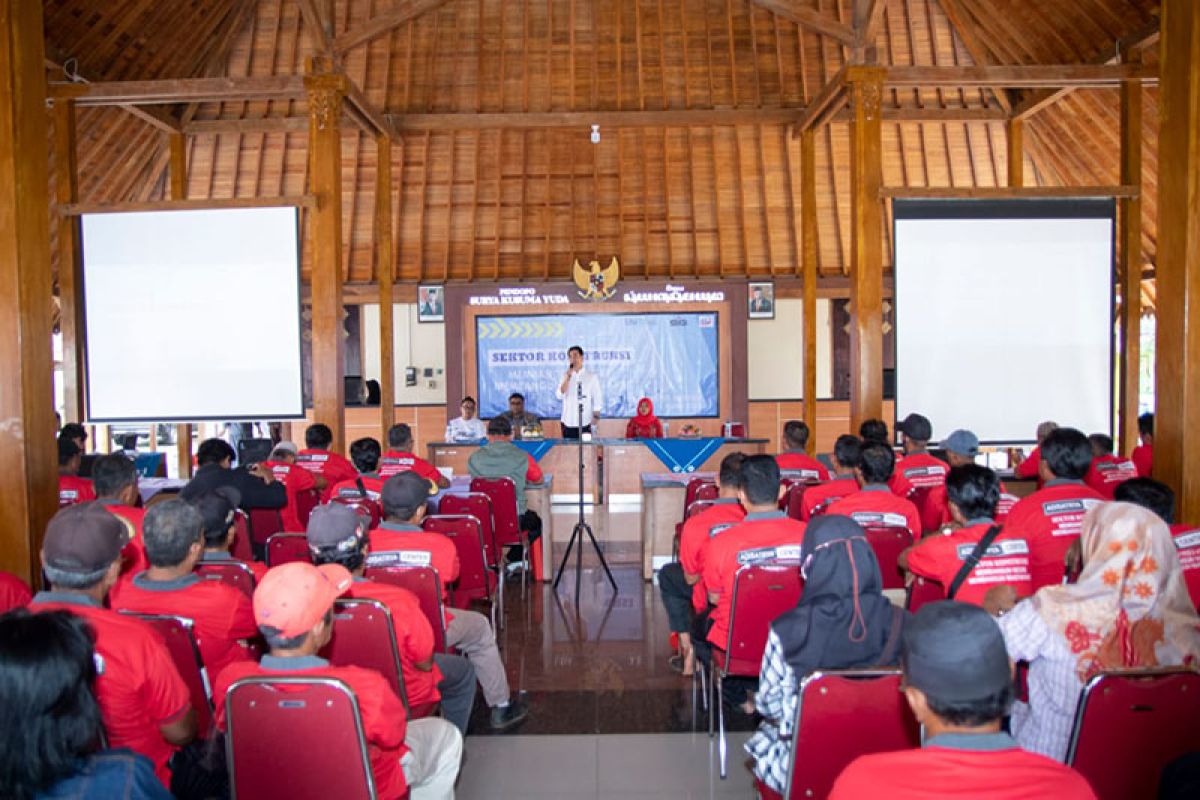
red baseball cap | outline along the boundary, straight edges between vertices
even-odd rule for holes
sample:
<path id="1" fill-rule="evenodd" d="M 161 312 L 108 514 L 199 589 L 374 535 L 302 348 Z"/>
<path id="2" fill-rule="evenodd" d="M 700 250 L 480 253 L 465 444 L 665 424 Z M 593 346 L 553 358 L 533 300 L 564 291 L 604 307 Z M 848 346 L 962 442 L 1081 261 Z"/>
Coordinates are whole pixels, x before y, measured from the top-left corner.
<path id="1" fill-rule="evenodd" d="M 307 633 L 321 620 L 332 606 L 335 599 L 343 594 L 352 584 L 352 575 L 346 568 L 335 564 L 317 566 L 304 562 L 291 562 L 269 570 L 260 582 L 253 596 L 253 607 L 257 624 L 278 629 L 283 637 L 295 637 Z"/>

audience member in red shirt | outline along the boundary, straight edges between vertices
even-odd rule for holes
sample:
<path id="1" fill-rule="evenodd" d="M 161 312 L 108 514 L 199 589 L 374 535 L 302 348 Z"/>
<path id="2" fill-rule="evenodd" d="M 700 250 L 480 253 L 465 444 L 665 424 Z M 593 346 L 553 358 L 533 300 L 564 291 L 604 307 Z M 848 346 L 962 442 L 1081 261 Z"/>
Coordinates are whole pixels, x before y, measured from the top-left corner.
<path id="1" fill-rule="evenodd" d="M 695 613 L 703 612 L 707 604 L 707 594 L 702 578 L 705 554 L 713 535 L 714 526 L 737 524 L 743 520 L 745 512 L 738 499 L 740 487 L 740 471 L 745 455 L 734 452 L 724 457 L 716 480 L 719 496 L 712 506 L 685 521 L 680 535 L 679 548 L 679 561 L 666 564 L 658 571 L 658 583 L 671 630 L 679 639 L 681 656 L 672 656 L 672 663 L 687 676 L 694 672 L 694 652 L 691 639 L 692 619 Z"/>
<path id="2" fill-rule="evenodd" d="M 829 481 L 829 473 L 825 466 L 806 452 L 810 434 L 807 424 L 799 420 L 789 420 L 783 427 L 784 451 L 776 456 L 776 460 L 784 477 L 797 478 L 805 482 Z"/>
<path id="3" fill-rule="evenodd" d="M 42 563 L 52 590 L 37 593 L 30 604 L 31 610 L 67 610 L 85 619 L 94 631 L 98 668 L 96 691 L 110 748 L 127 747 L 150 759 L 161 782 L 170 786 L 169 760 L 177 748 L 186 745 L 195 737 L 196 725 L 188 690 L 180 677 L 160 635 L 142 620 L 104 608 L 105 599 L 121 573 L 121 553 L 128 540 L 127 528 L 95 502 L 63 508 L 50 522 L 43 542 Z"/>
<path id="4" fill-rule="evenodd" d="M 859 430 L 859 436 L 864 446 L 871 442 L 881 443 L 895 451 L 889 434 L 887 423 L 878 419 L 868 419 L 861 424 Z M 915 488 L 904 476 L 894 469 L 892 475 L 888 482 L 888 487 L 897 497 L 908 499 L 912 494 Z"/>
<path id="5" fill-rule="evenodd" d="M 350 461 L 343 456 L 329 450 L 333 442 L 332 431 L 325 424 L 318 423 L 308 426 L 305 435 L 306 448 L 297 454 L 297 463 L 317 476 L 316 483 L 321 492 L 321 502 L 329 502 L 332 487 L 342 481 L 354 478 L 357 473 Z"/>
<path id="6" fill-rule="evenodd" d="M 289 676 L 338 679 L 346 683 L 354 694 L 361 715 L 371 766 L 380 800 L 397 800 L 412 788 L 422 797 L 451 798 L 461 761 L 463 737 L 450 722 L 432 717 L 409 721 L 404 704 L 378 672 L 353 666 L 333 666 L 316 654 L 331 640 L 333 601 L 350 587 L 353 578 L 345 568 L 331 563 L 320 567 L 293 561 L 270 570 L 255 592 L 253 603 L 256 621 L 271 650 L 259 663 L 239 661 L 217 675 L 213 689 L 216 726 L 226 731 L 225 697 L 235 681 L 247 677 Z M 304 758 L 304 753 L 293 753 L 296 758 Z"/>
<path id="7" fill-rule="evenodd" d="M 899 556 L 900 566 L 915 574 L 939 582 L 949 598 L 983 606 L 993 613 L 999 605 L 990 605 L 985 598 L 994 587 L 1010 586 L 1017 597 L 1022 598 L 1032 594 L 1029 547 L 1025 541 L 1002 532 L 994 519 L 1000 495 L 1000 482 L 993 470 L 974 464 L 954 466 L 947 478 L 945 486 L 950 511 L 957 529 L 942 535 L 928 535 Z M 978 545 L 995 528 L 997 533 L 989 537 L 990 543 L 974 562 L 952 596 L 950 591 L 956 578 L 966 563 L 970 563 Z"/>
<path id="8" fill-rule="evenodd" d="M 366 519 L 349 507 L 331 504 L 315 510 L 308 526 L 307 539 L 315 564 L 338 564 L 350 571 L 354 580 L 348 591 L 348 597 L 379 600 L 389 609 L 399 650 L 405 692 L 410 709 L 441 701 L 443 716 L 465 735 L 475 696 L 475 673 L 469 661 L 461 656 L 434 652 L 434 634 L 432 626 L 422 611 L 416 594 L 398 586 L 371 581 L 364 577 L 366 560 L 369 550 Z"/>
<path id="9" fill-rule="evenodd" d="M 271 472 L 275 480 L 285 486 L 287 502 L 280 513 L 285 532 L 299 532 L 304 530 L 307 520 L 300 517 L 299 496 L 305 492 L 319 491 L 316 475 L 296 464 L 298 450 L 293 442 L 280 442 L 271 453 L 269 460 L 262 462 L 262 466 Z"/>
<path id="10" fill-rule="evenodd" d="M 137 471 L 132 461 L 120 452 L 99 457 L 93 465 L 92 472 L 94 486 L 97 494 L 96 502 L 118 518 L 128 529 L 128 541 L 122 553 L 123 566 L 122 574 L 126 576 L 142 571 L 148 566 L 142 541 L 142 521 L 145 511 L 136 505 L 140 500 Z"/>
<path id="11" fill-rule="evenodd" d="M 945 480 L 949 467 L 946 462 L 929 454 L 927 448 L 932 435 L 932 427 L 927 417 L 914 413 L 908 415 L 896 428 L 903 435 L 902 447 L 905 455 L 898 460 L 895 467 L 895 473 L 902 476 L 917 489 L 930 489 L 944 485 Z"/>
<path id="12" fill-rule="evenodd" d="M 240 499 L 234 487 L 219 487 L 211 491 L 194 497 L 189 502 L 196 507 L 202 518 L 202 533 L 204 541 L 204 549 L 198 564 L 225 563 L 245 564 L 252 571 L 256 584 L 267 573 L 267 565 L 258 561 L 244 561 L 233 557 L 231 553 L 237 533 L 236 514 Z"/>
<path id="13" fill-rule="evenodd" d="M 381 456 L 378 468 L 379 476 L 385 480 L 393 475 L 403 471 L 410 470 L 433 482 L 440 488 L 448 488 L 451 482 L 435 467 L 429 462 L 413 454 L 413 436 L 410 426 L 404 423 L 391 426 L 387 433 L 388 451 Z"/>
<path id="14" fill-rule="evenodd" d="M 117 584 L 110 596 L 110 606 L 117 610 L 185 617 L 194 621 L 193 632 L 205 666 L 213 676 L 231 662 L 256 658 L 250 642 L 258 634 L 249 597 L 243 592 L 222 582 L 206 580 L 193 573 L 203 551 L 203 517 L 197 509 L 183 499 L 172 499 L 157 504 L 147 511 L 144 523 L 144 541 L 150 565 L 147 570 Z"/>
<path id="15" fill-rule="evenodd" d="M 662 438 L 664 434 L 661 421 L 654 414 L 652 401 L 648 398 L 644 397 L 639 400 L 636 408 L 637 414 L 628 421 L 625 433 L 625 439 L 650 438 Z"/>
<path id="16" fill-rule="evenodd" d="M 59 507 L 76 503 L 88 502 L 95 499 L 96 495 L 91 480 L 78 476 L 82 458 L 82 450 L 73 440 L 61 437 L 58 441 L 59 482 Z"/>
<path id="17" fill-rule="evenodd" d="M 1094 800 L 1096 795 L 1082 775 L 1050 758 L 1024 751 L 1001 726 L 1013 702 L 1013 679 L 1004 640 L 997 624 L 983 609 L 962 602 L 944 601 L 923 606 L 904 629 L 902 660 L 905 698 L 925 733 L 923 748 L 861 756 L 846 767 L 833 786 L 829 800 L 856 800 L 875 797 L 902 800 L 931 797 L 978 798 L 1004 798 L 1053 797 L 1059 800 Z"/>
<path id="18" fill-rule="evenodd" d="M 1044 586 L 1063 582 L 1066 553 L 1079 536 L 1084 515 L 1093 506 L 1105 500 L 1101 495 L 1084 484 L 1083 479 L 1091 465 L 1092 451 L 1086 436 L 1073 428 L 1058 428 L 1044 438 L 1041 446 L 1040 477 L 1046 486 L 1021 500 L 1013 507 L 1005 524 L 1005 531 L 1026 540 L 1031 550 L 1033 586 L 1034 591 Z"/>
<path id="19" fill-rule="evenodd" d="M 379 504 L 384 479 L 377 471 L 381 455 L 381 447 L 378 441 L 370 437 L 363 437 L 352 442 L 350 448 L 351 460 L 357 471 L 354 477 L 339 482 L 333 486 L 330 492 L 330 500 L 337 499 L 341 501 L 370 501 Z"/>
<path id="20" fill-rule="evenodd" d="M 1093 460 L 1084 480 L 1087 485 L 1099 493 L 1107 500 L 1112 500 L 1115 489 L 1122 483 L 1138 476 L 1138 471 L 1133 461 L 1113 454 L 1114 444 L 1110 435 L 1096 433 L 1088 437 L 1093 452 Z"/>
<path id="21" fill-rule="evenodd" d="M 1152 511 L 1170 526 L 1187 589 L 1193 605 L 1200 610 L 1200 528 L 1191 525 L 1175 523 L 1175 493 L 1166 485 L 1153 479 L 1139 477 L 1120 484 L 1115 491 L 1115 500 L 1136 504 Z M 1076 561 L 1079 557 L 1077 552 L 1071 555 Z"/>
<path id="22" fill-rule="evenodd" d="M 27 605 L 32 598 L 32 592 L 27 583 L 15 575 L 5 572 L 0 572 L 0 615 L 12 609 Z"/>
<path id="23" fill-rule="evenodd" d="M 854 471 L 861 462 L 861 440 L 851 434 L 843 434 L 836 440 L 832 457 L 834 473 L 830 481 L 809 487 L 804 493 L 802 499 L 802 520 L 807 521 L 817 514 L 822 513 L 829 504 L 857 491 L 859 487 Z"/>
<path id="24" fill-rule="evenodd" d="M 1031 450 L 1030 455 L 1014 466 L 1014 477 L 1021 480 L 1027 480 L 1038 479 L 1040 484 L 1041 445 L 1047 436 L 1059 427 L 1057 423 L 1052 421 L 1044 421 L 1038 425 L 1036 432 L 1037 445 Z"/>
<path id="25" fill-rule="evenodd" d="M 888 486 L 895 464 L 895 455 L 888 445 L 875 441 L 865 443 L 861 450 L 861 461 L 855 472 L 859 490 L 829 505 L 824 513 L 848 515 L 864 528 L 883 527 L 906 527 L 915 540 L 919 537 L 922 529 L 920 515 L 913 503 L 892 493 Z"/>
<path id="26" fill-rule="evenodd" d="M 1153 453 L 1153 438 L 1154 414 L 1146 413 L 1139 416 L 1138 421 L 1140 444 L 1131 454 L 1131 459 L 1134 463 L 1139 477 L 1152 477 Z"/>

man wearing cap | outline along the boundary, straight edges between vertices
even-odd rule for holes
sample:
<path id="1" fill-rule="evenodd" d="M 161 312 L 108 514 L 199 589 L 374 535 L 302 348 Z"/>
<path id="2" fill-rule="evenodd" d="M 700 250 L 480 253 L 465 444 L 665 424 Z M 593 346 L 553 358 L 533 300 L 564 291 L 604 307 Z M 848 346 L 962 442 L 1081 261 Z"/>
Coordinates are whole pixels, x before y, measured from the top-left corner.
<path id="1" fill-rule="evenodd" d="M 450 482 L 440 471 L 429 462 L 413 454 L 413 436 L 410 426 L 404 423 L 391 426 L 387 433 L 388 451 L 381 456 L 378 472 L 381 478 L 386 479 L 399 472 L 411 470 L 442 488 L 449 488 Z"/>
<path id="2" fill-rule="evenodd" d="M 216 678 L 213 689 L 216 727 L 226 731 L 225 698 L 231 684 L 244 677 L 291 677 L 334 678 L 350 687 L 357 701 L 367 742 L 371 766 L 380 800 L 397 800 L 409 789 L 413 800 L 437 800 L 454 797 L 454 785 L 461 761 L 463 737 L 453 725 L 437 717 L 408 721 L 404 704 L 378 672 L 353 666 L 334 666 L 316 654 L 331 640 L 334 600 L 346 592 L 353 580 L 346 568 L 331 563 L 319 567 L 303 562 L 291 562 L 270 570 L 256 589 L 253 600 L 255 619 L 271 651 L 258 662 L 238 662 L 225 668 Z M 304 753 L 292 753 L 291 757 L 303 759 Z"/>
<path id="3" fill-rule="evenodd" d="M 144 541 L 150 565 L 148 569 L 119 582 L 111 593 L 110 604 L 113 609 L 138 613 L 179 616 L 191 619 L 204 666 L 214 675 L 231 662 L 255 658 L 249 641 L 258 635 L 249 597 L 243 592 L 222 582 L 206 580 L 193 573 L 203 550 L 203 519 L 199 511 L 184 500 L 172 499 L 157 504 L 147 511 L 144 523 Z"/>
<path id="4" fill-rule="evenodd" d="M 864 444 L 860 454 L 860 464 L 854 469 L 859 490 L 829 505 L 825 513 L 849 516 L 864 528 L 881 527 L 902 527 L 907 529 L 915 540 L 923 532 L 920 515 L 916 507 L 911 501 L 895 495 L 888 484 L 894 472 L 895 457 L 891 447 L 884 443 L 872 441 Z"/>
<path id="5" fill-rule="evenodd" d="M 775 457 L 780 469 L 783 473 L 790 473 L 801 480 L 813 482 L 829 480 L 829 473 L 825 466 L 805 451 L 810 437 L 810 430 L 805 422 L 798 420 L 790 420 L 784 425 L 783 434 L 785 449 Z"/>
<path id="6" fill-rule="evenodd" d="M 285 487 L 287 502 L 280 512 L 285 531 L 296 532 L 304 530 L 305 521 L 299 518 L 299 495 L 304 492 L 319 491 L 325 486 L 324 478 L 296 465 L 298 449 L 294 442 L 282 441 L 275 446 L 267 461 L 262 462 L 262 466 L 271 472 L 275 480 Z"/>
<path id="7" fill-rule="evenodd" d="M 902 443 L 904 455 L 896 463 L 895 470 L 917 489 L 928 489 L 943 485 L 949 468 L 946 462 L 929 454 L 927 448 L 929 442 L 932 437 L 932 427 L 928 418 L 916 413 L 911 413 L 896 427 L 903 437 Z"/>
<path id="8" fill-rule="evenodd" d="M 1085 779 L 1073 769 L 1044 756 L 1023 751 L 1001 727 L 1014 697 L 1012 671 L 1001 632 L 994 619 L 979 607 L 953 600 L 923 605 L 906 627 L 902 651 L 905 697 L 918 722 L 925 727 L 925 740 L 922 748 L 857 757 L 839 776 L 830 794 L 830 800 L 846 800 L 877 797 L 892 800 L 932 797 L 979 798 L 1053 797 L 1057 800 L 1094 800 L 1095 794 Z"/>
<path id="9" fill-rule="evenodd" d="M 151 759 L 161 782 L 170 787 L 169 761 L 176 750 L 192 741 L 197 728 L 187 686 L 180 677 L 160 635 L 142 620 L 104 608 L 105 599 L 121 573 L 121 551 L 128 541 L 127 529 L 115 516 L 96 503 L 70 506 L 58 512 L 48 525 L 41 554 L 43 568 L 52 590 L 36 593 L 30 605 L 31 611 L 67 610 L 85 619 L 95 632 L 97 669 L 96 694 L 111 748 L 127 747 Z"/>
<path id="10" fill-rule="evenodd" d="M 240 499 L 235 488 L 230 487 L 220 487 L 194 497 L 189 501 L 201 514 L 204 549 L 199 564 L 222 564 L 235 563 L 247 565 L 254 574 L 255 582 L 260 581 L 267 571 L 266 565 L 258 561 L 242 561 L 232 556 L 231 552 L 237 532 L 236 513 Z"/>
<path id="11" fill-rule="evenodd" d="M 975 459 L 979 452 L 980 445 L 977 436 L 971 431 L 959 428 L 941 441 L 940 445 L 944 452 L 951 468 L 975 463 Z M 930 511 L 930 516 L 937 518 L 935 527 L 941 528 L 954 523 L 949 507 L 945 485 L 932 489 L 926 499 L 926 506 Z M 1003 482 L 999 482 L 1000 496 L 995 512 L 995 521 L 1001 524 L 1005 522 L 1009 513 L 1019 498 L 1009 493 Z"/>
<path id="12" fill-rule="evenodd" d="M 834 473 L 830 481 L 807 488 L 802 497 L 802 506 L 801 519 L 807 522 L 816 514 L 822 512 L 826 506 L 858 490 L 859 486 L 855 474 L 855 468 L 861 464 L 861 439 L 849 434 L 843 434 L 836 440 L 832 457 Z"/>
<path id="13" fill-rule="evenodd" d="M 929 534 L 899 555 L 899 564 L 914 574 L 938 582 L 948 594 L 954 588 L 953 599 L 984 606 L 987 593 L 995 587 L 1010 586 L 1018 599 L 1031 595 L 1030 553 L 1027 542 L 1011 532 L 1004 532 L 994 518 L 1000 495 L 1000 482 L 993 470 L 974 464 L 965 464 L 952 468 L 944 486 L 956 528 L 940 534 Z M 963 579 L 956 577 L 966 568 Z"/>
<path id="14" fill-rule="evenodd" d="M 525 532 L 530 543 L 539 539 L 542 529 L 542 522 L 538 514 L 527 508 L 526 485 L 541 483 L 544 477 L 540 467 L 530 454 L 513 444 L 511 424 L 503 417 L 496 417 L 488 422 L 488 443 L 470 456 L 468 466 L 471 475 L 475 477 L 491 478 L 508 477 L 513 483 L 517 501 L 520 529 Z M 510 549 L 509 558 L 510 562 L 520 561 L 520 545 Z"/>
<path id="15" fill-rule="evenodd" d="M 305 434 L 306 447 L 297 454 L 296 464 L 313 473 L 321 492 L 321 502 L 329 502 L 332 487 L 341 481 L 352 479 L 357 473 L 352 463 L 342 455 L 329 450 L 333 442 L 333 434 L 329 427 L 321 423 L 315 423 L 307 428 Z"/>
<path id="16" fill-rule="evenodd" d="M 61 437 L 58 441 L 59 484 L 59 506 L 92 501 L 96 496 L 92 481 L 78 476 L 83 451 L 73 440 Z"/>
<path id="17" fill-rule="evenodd" d="M 286 490 L 282 484 L 276 481 L 271 470 L 260 463 L 252 465 L 247 469 L 241 468 L 234 470 L 231 466 L 236 455 L 232 447 L 222 439 L 212 438 L 200 443 L 197 452 L 198 469 L 195 475 L 180 492 L 180 497 L 186 500 L 194 496 L 221 486 L 231 486 L 237 489 L 241 497 L 241 507 L 247 509 L 281 509 L 285 507 L 288 499 Z"/>
<path id="18" fill-rule="evenodd" d="M 114 453 L 98 458 L 93 465 L 92 478 L 97 497 L 97 503 L 120 520 L 127 528 L 128 542 L 122 553 L 123 573 L 130 574 L 142 571 L 148 566 L 142 542 L 142 523 L 145 511 L 135 505 L 140 501 L 137 472 L 132 460 L 121 453 Z"/>
<path id="19" fill-rule="evenodd" d="M 409 562 L 415 558 L 430 563 L 437 571 L 444 587 L 458 577 L 460 565 L 454 543 L 444 534 L 423 530 L 420 525 L 426 514 L 428 499 L 433 487 L 416 473 L 409 471 L 394 475 L 384 483 L 382 494 L 384 522 L 369 534 L 370 555 L 366 567 L 391 565 Z M 486 702 L 491 709 L 491 726 L 498 730 L 511 728 L 529 715 L 528 705 L 522 698 L 512 699 L 504 664 L 500 657 L 493 630 L 487 617 L 475 611 L 446 608 L 446 640 L 448 645 L 464 653 L 473 666 Z"/>
<path id="20" fill-rule="evenodd" d="M 475 673 L 469 661 L 461 656 L 434 652 L 434 632 L 415 594 L 401 587 L 369 580 L 364 577 L 366 560 L 369 550 L 366 519 L 349 506 L 330 504 L 315 509 L 309 521 L 307 539 L 314 564 L 338 564 L 350 571 L 354 580 L 347 593 L 350 598 L 379 600 L 389 609 L 392 618 L 401 661 L 404 689 L 410 710 L 441 701 L 443 716 L 465 735 L 475 697 Z"/>

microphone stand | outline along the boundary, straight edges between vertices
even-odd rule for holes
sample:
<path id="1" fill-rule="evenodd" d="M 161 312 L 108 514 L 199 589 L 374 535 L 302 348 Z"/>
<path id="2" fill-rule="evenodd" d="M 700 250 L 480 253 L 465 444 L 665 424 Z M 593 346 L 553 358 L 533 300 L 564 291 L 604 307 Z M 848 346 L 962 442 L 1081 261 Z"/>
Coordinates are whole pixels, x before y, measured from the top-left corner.
<path id="1" fill-rule="evenodd" d="M 582 383 L 577 384 L 578 415 L 577 419 L 579 438 L 577 442 L 578 454 L 578 518 L 569 541 L 568 546 L 551 588 L 556 591 L 572 552 L 577 545 L 575 567 L 575 600 L 577 609 L 580 597 L 583 535 L 586 534 L 614 591 L 614 597 L 618 592 L 617 585 L 591 527 L 585 520 L 584 487 L 585 470 L 583 452 L 582 428 L 584 401 Z"/>

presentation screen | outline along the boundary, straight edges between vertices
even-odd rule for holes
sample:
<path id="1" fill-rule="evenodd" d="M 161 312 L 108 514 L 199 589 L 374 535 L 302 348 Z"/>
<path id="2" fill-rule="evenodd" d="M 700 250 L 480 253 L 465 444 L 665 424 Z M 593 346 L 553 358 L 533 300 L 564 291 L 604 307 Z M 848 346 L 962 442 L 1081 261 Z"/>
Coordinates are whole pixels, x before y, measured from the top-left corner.
<path id="1" fill-rule="evenodd" d="M 585 352 L 585 365 L 599 375 L 603 396 L 603 416 L 633 417 L 640 397 L 651 397 L 659 417 L 719 417 L 719 363 L 718 314 L 714 312 L 694 313 L 602 313 L 525 316 L 482 316 L 476 318 L 478 404 L 481 418 L 490 418 L 507 410 L 509 394 L 520 391 L 526 398 L 526 409 L 547 420 L 560 418 L 561 402 L 554 395 L 568 366 L 566 350 L 577 343 Z"/>
<path id="2" fill-rule="evenodd" d="M 1112 432 L 1112 413 L 1114 201 L 1107 199 L 1030 200 L 898 200 L 894 202 L 896 394 L 896 419 L 917 411 L 932 420 L 935 440 L 958 428 L 972 429 L 985 444 L 1032 442 L 1039 421 L 1050 420 L 1088 432 Z"/>
<path id="3" fill-rule="evenodd" d="M 297 209 L 285 207 L 218 210 L 187 210 L 83 215 L 82 220 L 83 289 L 86 338 L 87 405 L 89 419 L 96 422 L 280 419 L 303 416 L 299 308 L 300 293 Z"/>

